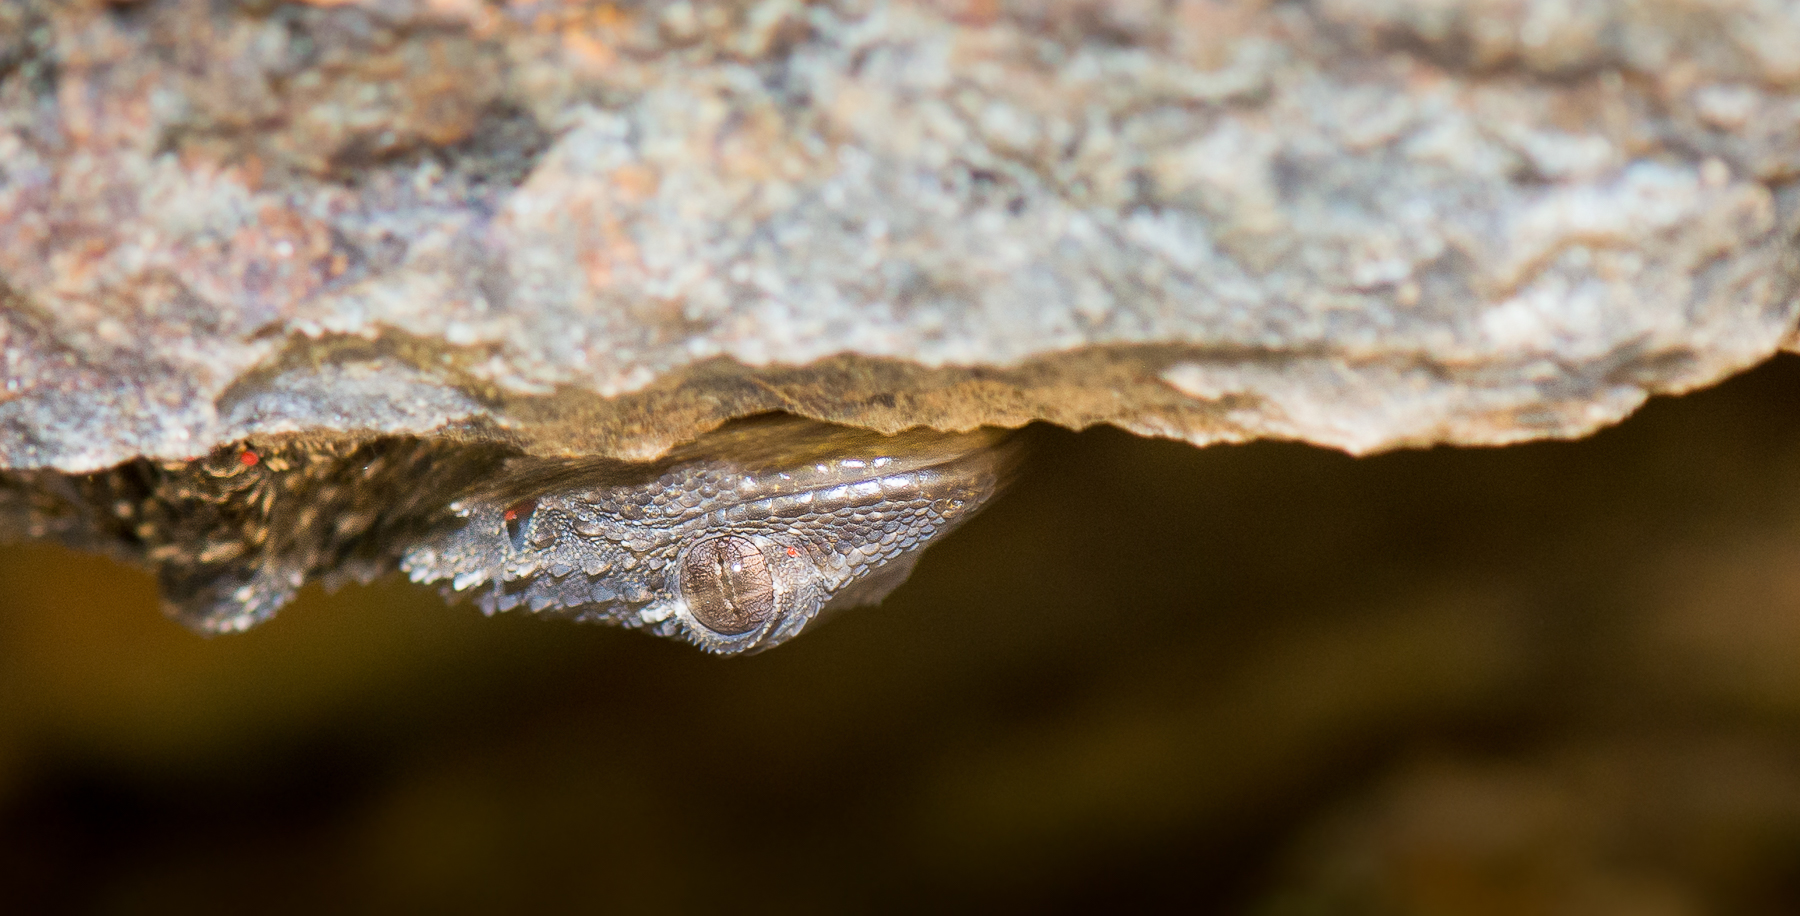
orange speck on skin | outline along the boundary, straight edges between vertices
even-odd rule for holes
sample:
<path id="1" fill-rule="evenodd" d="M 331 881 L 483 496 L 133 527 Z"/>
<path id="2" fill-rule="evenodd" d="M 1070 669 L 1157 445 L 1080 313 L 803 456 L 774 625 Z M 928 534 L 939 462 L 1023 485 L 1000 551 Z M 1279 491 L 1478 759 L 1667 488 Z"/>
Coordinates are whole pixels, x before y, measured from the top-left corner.
<path id="1" fill-rule="evenodd" d="M 258 455 L 252 451 L 246 450 L 240 454 L 239 461 L 243 466 L 248 467 L 256 465 L 260 459 Z"/>
<path id="2" fill-rule="evenodd" d="M 799 553 L 798 548 L 788 547 L 786 550 L 786 552 L 789 557 L 797 557 Z"/>

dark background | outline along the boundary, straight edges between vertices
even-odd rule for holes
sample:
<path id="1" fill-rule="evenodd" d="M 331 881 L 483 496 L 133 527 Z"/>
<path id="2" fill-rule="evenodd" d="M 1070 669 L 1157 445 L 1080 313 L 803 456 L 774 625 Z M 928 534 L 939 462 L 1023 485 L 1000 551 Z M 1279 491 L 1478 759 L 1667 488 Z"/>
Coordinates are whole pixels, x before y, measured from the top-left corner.
<path id="1" fill-rule="evenodd" d="M 1280 442 L 1200 449 L 1106 431 L 1030 430 L 1034 449 L 1013 492 L 928 554 L 911 582 L 879 608 L 848 612 L 774 652 L 727 661 L 631 632 L 480 614 L 396 579 L 331 595 L 313 590 L 261 630 L 202 640 L 159 616 L 146 574 L 42 545 L 0 551 L 0 895 L 37 906 L 95 912 L 613 910 L 834 912 L 908 909 L 952 895 L 966 907 L 1059 911 L 1148 902 L 1246 914 L 1781 913 L 1800 906 L 1800 358 L 1786 357 L 1711 391 L 1654 402 L 1627 423 L 1581 442 L 1399 452 L 1365 459 Z"/>

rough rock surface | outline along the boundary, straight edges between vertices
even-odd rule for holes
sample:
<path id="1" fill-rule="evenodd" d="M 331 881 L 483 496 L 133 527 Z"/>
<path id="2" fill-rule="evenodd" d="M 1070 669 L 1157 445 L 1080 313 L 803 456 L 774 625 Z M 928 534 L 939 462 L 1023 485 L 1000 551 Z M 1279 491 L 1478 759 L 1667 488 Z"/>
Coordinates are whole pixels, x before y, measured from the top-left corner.
<path id="1" fill-rule="evenodd" d="M 84 471 L 139 455 L 180 460 L 240 438 L 299 430 L 492 435 L 534 452 L 645 456 L 729 418 L 773 409 L 873 427 L 1107 423 L 1200 443 L 1274 435 L 1361 451 L 1432 442 L 1494 443 L 1582 433 L 1627 414 L 1650 393 L 1691 389 L 1758 362 L 1792 340 L 1800 146 L 1800 5 L 1784 0 L 890 0 L 593 3 L 519 0 L 0 1 L 0 464 Z"/>

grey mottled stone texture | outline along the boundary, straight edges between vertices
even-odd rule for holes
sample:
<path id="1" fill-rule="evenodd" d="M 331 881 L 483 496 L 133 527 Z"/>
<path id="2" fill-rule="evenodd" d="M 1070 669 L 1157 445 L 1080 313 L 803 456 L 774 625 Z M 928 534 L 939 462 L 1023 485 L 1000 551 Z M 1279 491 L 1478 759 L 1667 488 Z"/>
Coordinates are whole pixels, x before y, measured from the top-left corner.
<path id="1" fill-rule="evenodd" d="M 649 455 L 730 417 L 775 409 L 873 427 L 1107 423 L 1201 443 L 1274 435 L 1360 451 L 1434 442 L 1492 443 L 1581 434 L 1625 415 L 1653 393 L 1698 387 L 1762 360 L 1792 340 L 1800 146 L 1800 4 L 1778 0 L 1243 0 L 892 0 L 624 3 L 403 0 L 0 2 L 0 464 L 87 471 L 137 455 L 185 459 L 229 440 L 307 429 L 353 433 L 446 431 L 506 439 L 533 452 Z"/>

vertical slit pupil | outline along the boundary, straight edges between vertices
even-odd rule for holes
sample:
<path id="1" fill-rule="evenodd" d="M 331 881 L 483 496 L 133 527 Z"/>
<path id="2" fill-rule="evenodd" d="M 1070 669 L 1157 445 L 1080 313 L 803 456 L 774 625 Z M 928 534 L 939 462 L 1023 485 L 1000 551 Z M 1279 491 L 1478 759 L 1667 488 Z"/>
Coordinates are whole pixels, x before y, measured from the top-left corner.
<path id="1" fill-rule="evenodd" d="M 720 634 L 736 635 L 752 631 L 763 625 L 775 614 L 775 599 L 772 577 L 760 549 L 749 539 L 736 536 L 723 536 L 702 541 L 691 548 L 682 563 L 681 578 L 683 593 L 690 611 L 698 622 Z"/>

